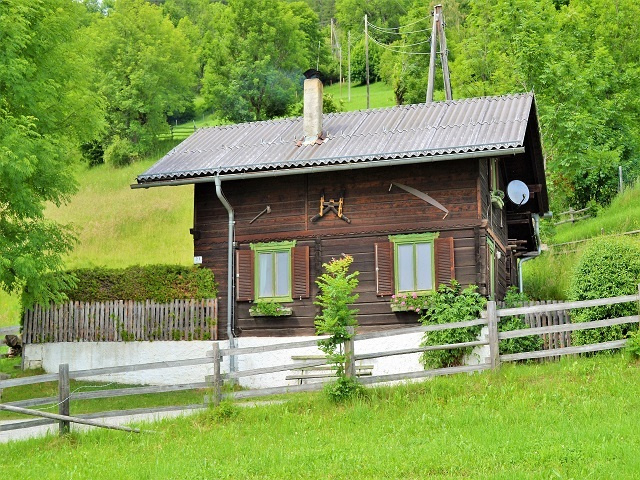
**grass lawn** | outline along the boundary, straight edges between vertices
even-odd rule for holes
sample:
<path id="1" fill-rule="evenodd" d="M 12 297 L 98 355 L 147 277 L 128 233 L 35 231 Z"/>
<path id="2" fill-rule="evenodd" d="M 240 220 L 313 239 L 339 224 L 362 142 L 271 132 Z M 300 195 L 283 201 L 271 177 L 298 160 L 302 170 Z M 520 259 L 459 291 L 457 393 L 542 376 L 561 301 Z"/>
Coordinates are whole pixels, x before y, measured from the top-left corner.
<path id="1" fill-rule="evenodd" d="M 349 101 L 347 84 L 343 82 L 342 86 L 336 84 L 324 87 L 324 93 L 331 94 L 335 101 L 343 100 L 343 111 L 349 111 L 366 109 L 366 86 L 351 86 L 351 101 Z M 392 88 L 382 81 L 370 84 L 370 108 L 388 107 L 395 105 L 395 99 Z"/>
<path id="2" fill-rule="evenodd" d="M 413 478 L 574 479 L 638 478 L 640 474 L 640 435 L 634 413 L 640 408 L 640 367 L 619 356 L 571 359 L 558 363 L 504 366 L 502 371 L 435 379 L 418 384 L 373 390 L 370 398 L 342 406 L 331 405 L 322 394 L 294 396 L 284 404 L 242 409 L 227 404 L 191 417 L 163 421 L 148 427 L 158 432 L 140 435 L 103 431 L 0 445 L 0 465 L 6 471 L 18 471 L 27 479 L 85 478 L 98 479 L 129 478 L 175 479 L 216 478 Z"/>
<path id="3" fill-rule="evenodd" d="M 140 408 L 149 408 L 159 406 L 168 406 L 202 404 L 206 389 L 196 390 L 127 396 L 109 398 L 85 400 L 71 400 L 71 414 L 77 414 L 116 410 L 122 410 Z M 58 385 L 56 381 L 36 384 L 6 388 L 2 393 L 2 402 L 12 402 L 25 399 L 49 397 L 58 397 Z M 70 391 L 85 392 L 125 388 L 134 386 L 106 382 L 82 381 L 70 380 Z M 29 370 L 22 372 L 14 367 L 20 365 L 20 358 L 14 359 L 0 359 L 0 372 L 11 374 L 13 378 L 44 374 L 43 370 Z M 0 415 L 0 420 L 15 419 L 27 419 L 24 415 L 2 411 Z M 46 412 L 57 413 L 57 400 L 52 403 L 54 404 L 32 407 Z"/>

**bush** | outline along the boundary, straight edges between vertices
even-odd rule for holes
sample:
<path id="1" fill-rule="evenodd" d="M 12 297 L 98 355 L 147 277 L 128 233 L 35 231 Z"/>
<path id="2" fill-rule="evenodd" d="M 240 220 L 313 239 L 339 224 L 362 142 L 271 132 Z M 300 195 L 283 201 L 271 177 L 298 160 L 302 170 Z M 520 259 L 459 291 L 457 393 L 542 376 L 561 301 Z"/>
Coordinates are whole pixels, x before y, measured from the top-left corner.
<path id="1" fill-rule="evenodd" d="M 75 286 L 67 288 L 64 292 L 70 300 L 83 301 L 97 301 L 130 300 L 140 301 L 148 299 L 164 302 L 174 299 L 193 299 L 214 298 L 217 294 L 213 272 L 205 268 L 170 265 L 151 265 L 147 266 L 135 266 L 122 269 L 97 268 L 72 270 L 63 274 L 75 277 Z"/>
<path id="2" fill-rule="evenodd" d="M 130 164 L 135 160 L 137 156 L 131 143 L 126 139 L 117 136 L 116 135 L 104 152 L 104 162 L 115 167 L 122 167 Z"/>
<path id="3" fill-rule="evenodd" d="M 535 351 L 541 349 L 543 345 L 543 339 L 538 335 L 501 340 L 499 344 L 499 351 L 500 355 Z M 518 315 L 516 316 L 510 316 L 502 318 L 499 325 L 499 331 L 503 332 L 530 328 L 524 321 L 524 315 Z M 504 299 L 505 307 L 509 308 L 522 306 L 524 302 L 529 300 L 526 294 L 519 292 L 517 288 L 512 286 L 508 289 Z"/>
<path id="4" fill-rule="evenodd" d="M 609 238 L 594 240 L 587 246 L 572 276 L 569 296 L 571 300 L 586 300 L 634 294 L 638 292 L 638 283 L 640 279 L 640 247 L 637 242 L 627 239 L 614 239 Z M 637 325 L 627 324 L 573 332 L 571 342 L 575 345 L 581 345 L 623 339 L 628 333 L 637 329 Z M 634 315 L 638 313 L 638 305 L 634 302 L 575 310 L 572 319 L 573 323 L 583 322 Z"/>
<path id="5" fill-rule="evenodd" d="M 81 145 L 81 150 L 83 157 L 87 160 L 89 167 L 94 167 L 104 163 L 104 149 L 101 142 L 98 140 L 92 140 L 92 141 Z"/>
<path id="6" fill-rule="evenodd" d="M 430 296 L 429 303 L 420 319 L 423 325 L 429 325 L 450 323 L 476 319 L 480 318 L 487 300 L 477 292 L 477 286 L 472 285 L 462 290 L 460 284 L 453 279 L 450 286 L 441 284 L 438 290 Z M 425 333 L 421 346 L 429 346 L 476 341 L 481 330 L 481 326 L 465 327 Z M 465 355 L 471 354 L 473 347 L 462 348 L 424 352 L 420 358 L 425 368 L 440 368 L 461 365 Z"/>

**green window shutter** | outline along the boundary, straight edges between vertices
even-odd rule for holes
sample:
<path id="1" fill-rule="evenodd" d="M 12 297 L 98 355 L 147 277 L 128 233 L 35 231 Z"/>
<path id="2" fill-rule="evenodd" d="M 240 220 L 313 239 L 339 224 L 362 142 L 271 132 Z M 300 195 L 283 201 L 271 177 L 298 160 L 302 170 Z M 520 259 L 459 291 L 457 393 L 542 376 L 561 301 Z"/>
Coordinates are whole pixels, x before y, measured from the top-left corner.
<path id="1" fill-rule="evenodd" d="M 292 295 L 293 299 L 308 298 L 310 297 L 309 279 L 310 275 L 309 270 L 309 246 L 293 247 L 291 251 L 292 259 L 291 265 L 292 267 Z"/>
<path id="2" fill-rule="evenodd" d="M 236 301 L 249 301 L 253 300 L 254 294 L 254 252 L 251 250 L 236 250 Z"/>
<path id="3" fill-rule="evenodd" d="M 455 279 L 454 245 L 454 240 L 451 236 L 447 238 L 437 238 L 434 240 L 435 258 L 435 274 L 436 278 L 435 287 L 438 288 L 440 284 L 449 284 L 451 280 Z"/>
<path id="4" fill-rule="evenodd" d="M 393 264 L 394 252 L 393 243 L 389 242 L 385 242 L 381 243 L 375 243 L 375 262 L 376 284 L 377 296 L 394 295 L 394 271 Z"/>

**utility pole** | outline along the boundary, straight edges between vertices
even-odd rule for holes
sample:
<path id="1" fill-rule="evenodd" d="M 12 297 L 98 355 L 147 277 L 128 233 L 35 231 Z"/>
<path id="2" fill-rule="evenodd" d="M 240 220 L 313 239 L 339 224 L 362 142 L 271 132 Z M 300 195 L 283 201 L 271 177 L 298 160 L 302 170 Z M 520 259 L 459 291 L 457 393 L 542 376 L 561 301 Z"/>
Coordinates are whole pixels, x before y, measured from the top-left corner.
<path id="1" fill-rule="evenodd" d="M 351 38 L 350 29 L 348 32 L 348 102 L 352 101 L 351 100 Z"/>
<path id="2" fill-rule="evenodd" d="M 340 45 L 338 46 L 339 58 L 339 72 L 340 92 L 340 98 L 342 98 L 342 87 L 343 83 L 342 64 L 342 50 Z"/>
<path id="3" fill-rule="evenodd" d="M 433 24 L 431 36 L 431 48 L 429 69 L 428 76 L 428 83 L 426 97 L 426 102 L 428 103 L 433 101 L 435 70 L 436 42 L 439 40 L 440 44 L 440 55 L 443 72 L 444 87 L 446 100 L 452 100 L 452 95 L 448 63 L 448 53 L 446 43 L 446 36 L 444 30 L 444 20 L 442 12 L 442 5 L 437 5 L 434 7 L 433 20 Z"/>
<path id="4" fill-rule="evenodd" d="M 366 76 L 366 91 L 367 95 L 366 108 L 369 109 L 370 107 L 370 89 L 369 68 L 369 64 L 368 31 L 368 18 L 366 13 L 364 18 L 365 30 L 364 29 L 365 36 L 365 54 Z"/>

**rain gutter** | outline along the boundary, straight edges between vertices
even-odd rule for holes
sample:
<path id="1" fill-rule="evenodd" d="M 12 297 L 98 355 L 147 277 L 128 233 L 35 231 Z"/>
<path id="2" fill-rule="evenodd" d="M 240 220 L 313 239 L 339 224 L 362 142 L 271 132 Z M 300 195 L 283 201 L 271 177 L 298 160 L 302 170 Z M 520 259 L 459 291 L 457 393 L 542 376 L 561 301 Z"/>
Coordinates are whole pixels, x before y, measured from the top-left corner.
<path id="1" fill-rule="evenodd" d="M 538 214 L 532 214 L 532 218 L 534 223 L 534 234 L 537 245 L 537 250 L 524 256 L 518 260 L 518 282 L 519 292 L 523 294 L 523 270 L 522 265 L 526 262 L 531 260 L 537 257 L 541 254 L 541 243 L 539 231 L 539 226 L 540 218 Z"/>
<path id="2" fill-rule="evenodd" d="M 229 349 L 237 348 L 233 332 L 233 324 L 234 314 L 233 309 L 234 305 L 233 301 L 234 297 L 234 249 L 234 238 L 235 228 L 234 211 L 224 195 L 220 178 L 217 174 L 213 179 L 215 186 L 216 194 L 228 213 L 228 246 L 227 289 L 227 334 L 229 341 Z M 236 355 L 230 355 L 230 372 L 234 372 L 237 370 L 236 363 Z"/>
<path id="3" fill-rule="evenodd" d="M 272 177 L 300 174 L 349 170 L 389 166 L 397 166 L 424 163 L 462 159 L 504 156 L 521 154 L 525 152 L 524 146 L 505 150 L 489 150 L 423 157 L 397 158 L 385 159 L 370 161 L 363 161 L 356 163 L 347 163 L 301 167 L 284 168 L 251 172 L 223 174 L 224 181 L 233 180 Z M 220 169 L 212 175 L 173 180 L 149 181 L 131 185 L 131 189 L 165 186 L 175 186 L 215 182 L 220 175 Z"/>

